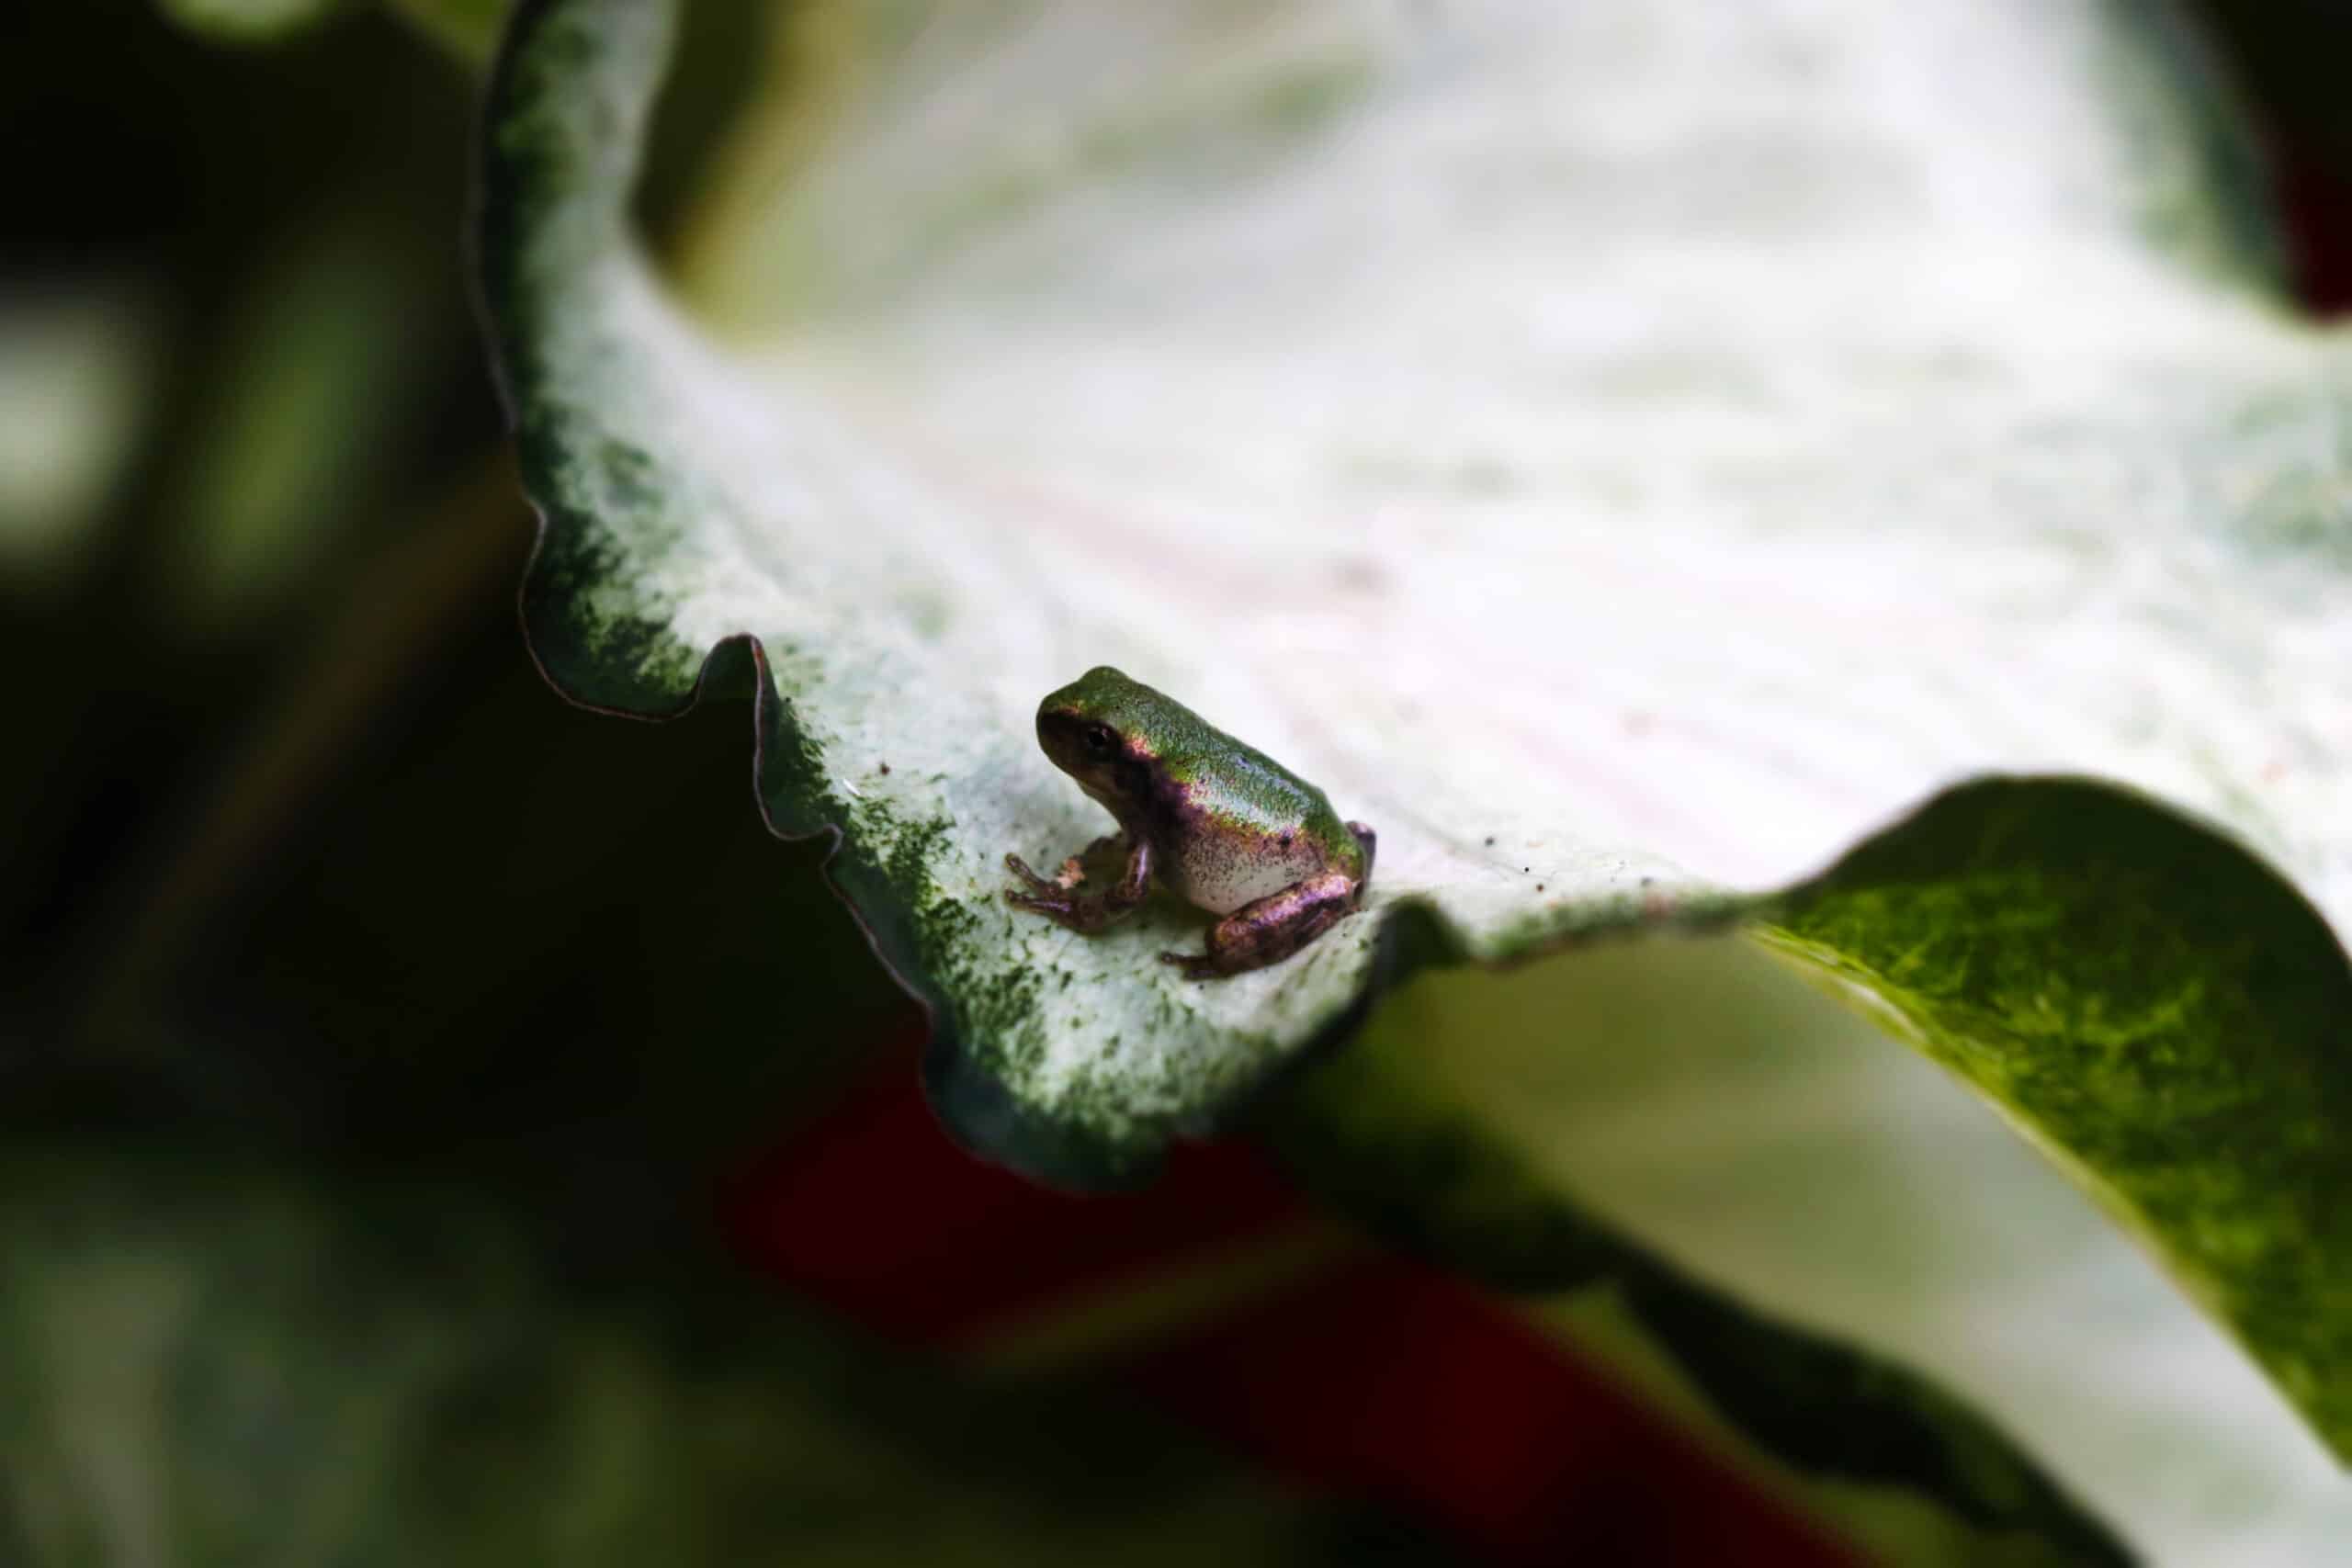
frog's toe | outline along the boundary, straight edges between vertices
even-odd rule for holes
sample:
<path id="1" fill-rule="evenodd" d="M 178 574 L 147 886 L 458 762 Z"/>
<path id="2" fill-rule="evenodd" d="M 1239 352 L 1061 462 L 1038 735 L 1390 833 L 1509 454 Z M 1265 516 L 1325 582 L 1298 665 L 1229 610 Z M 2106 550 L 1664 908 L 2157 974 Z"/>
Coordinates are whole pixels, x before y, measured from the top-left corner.
<path id="1" fill-rule="evenodd" d="M 1052 894 L 1062 890 L 1059 885 L 1038 874 L 1017 854 L 1008 852 L 1004 858 L 1005 866 L 1023 882 L 1031 892 L 1040 894 Z M 1008 892 L 1008 897 L 1019 901 L 1016 895 Z"/>
<path id="2" fill-rule="evenodd" d="M 1161 963 L 1180 966 L 1187 979 L 1205 979 L 1220 976 L 1224 972 L 1213 957 L 1204 954 L 1196 954 L 1175 952 L 1163 952 L 1158 955 Z"/>

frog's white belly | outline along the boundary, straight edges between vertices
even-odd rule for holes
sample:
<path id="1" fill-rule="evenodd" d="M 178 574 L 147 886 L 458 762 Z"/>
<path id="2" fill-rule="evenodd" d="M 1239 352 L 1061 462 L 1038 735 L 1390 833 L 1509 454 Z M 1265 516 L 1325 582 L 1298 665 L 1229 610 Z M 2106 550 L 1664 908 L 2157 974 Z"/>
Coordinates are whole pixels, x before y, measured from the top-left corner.
<path id="1" fill-rule="evenodd" d="M 1324 867 L 1303 832 L 1288 850 L 1271 842 L 1249 851 L 1213 837 L 1187 847 L 1165 878 L 1192 904 L 1223 916 L 1317 874 Z"/>

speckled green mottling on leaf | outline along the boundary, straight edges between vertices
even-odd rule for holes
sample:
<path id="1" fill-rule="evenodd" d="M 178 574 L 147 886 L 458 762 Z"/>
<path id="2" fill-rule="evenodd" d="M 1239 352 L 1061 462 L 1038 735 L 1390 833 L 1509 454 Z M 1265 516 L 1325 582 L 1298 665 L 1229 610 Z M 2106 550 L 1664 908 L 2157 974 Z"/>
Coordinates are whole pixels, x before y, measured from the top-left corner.
<path id="1" fill-rule="evenodd" d="M 1758 0 L 1754 6 L 1196 4 L 851 8 L 799 114 L 754 114 L 711 174 L 683 279 L 654 275 L 627 214 L 676 8 L 660 0 L 531 0 L 514 17 L 489 94 L 480 279 L 543 538 L 523 599 L 536 657 L 574 699 L 650 716 L 721 692 L 754 698 L 761 805 L 778 831 L 839 835 L 830 874 L 935 1025 L 927 1071 L 943 1119 L 978 1151 L 1073 1186 L 1140 1179 L 1174 1137 L 1217 1128 L 1364 1027 L 1390 1027 L 1406 981 L 1651 935 L 1698 940 L 1743 919 L 1984 1096 L 2140 1235 L 2341 1452 L 2351 1452 L 2350 1237 L 2324 1200 L 2345 1188 L 2344 931 L 2352 916 L 2352 351 L 2283 310 L 2244 133 L 2160 7 L 2095 0 Z M 1119 666 L 1296 773 L 1381 839 L 1364 908 L 1279 966 L 1202 985 L 1155 961 L 1198 943 L 1203 917 L 1167 897 L 1089 937 L 1007 908 L 1003 855 L 1052 864 L 1109 826 L 1034 745 L 1036 702 L 1098 664 Z M 1908 1471 L 1932 1506 L 2071 1553 L 2070 1469 L 2018 1490 L 1940 1415 Z M 1760 1445 L 1803 1457 L 1741 1387 L 1779 1363 L 1840 1408 L 1869 1400 L 1797 1339 L 1708 1371 L 1724 1325 L 1674 1330 L 1656 1300 L 1635 1325 Z M 2199 1441 L 2276 1455 L 2310 1438 L 2260 1384 Z M 2346 1498 L 2300 1471 L 2279 1504 L 2304 1531 Z M 2109 1478 L 2092 1511 L 2123 1514 L 2195 1491 Z M 1563 1021 L 1538 1008 L 1481 1025 L 1546 1039 Z M 1443 1032 L 1412 1047 L 1440 1061 L 1473 1043 Z M 1904 1341 L 1927 1371 L 1966 1347 Z M 1633 1294 L 1638 1246 L 1600 1270 Z"/>
<path id="2" fill-rule="evenodd" d="M 1947 795 L 1791 894 L 1770 917 L 1770 934 L 1805 963 L 1868 987 L 1930 1055 L 1999 1102 L 2142 1230 L 2187 1287 L 2233 1329 L 2341 1450 L 2352 1450 L 2352 970 L 2317 911 L 2278 874 L 2220 837 L 2087 782 L 1992 780 Z"/>

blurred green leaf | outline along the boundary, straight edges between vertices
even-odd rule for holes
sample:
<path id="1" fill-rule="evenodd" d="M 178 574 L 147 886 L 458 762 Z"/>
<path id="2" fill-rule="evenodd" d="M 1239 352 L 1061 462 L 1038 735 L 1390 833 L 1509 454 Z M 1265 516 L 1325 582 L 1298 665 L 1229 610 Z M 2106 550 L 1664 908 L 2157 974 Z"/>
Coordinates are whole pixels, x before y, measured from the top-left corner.
<path id="1" fill-rule="evenodd" d="M 825 14 L 824 81 L 788 78 L 821 120 L 754 119 L 797 151 L 711 197 L 686 278 L 718 331 L 690 318 L 643 265 L 628 217 L 670 9 L 616 0 L 548 0 L 519 14 L 493 87 L 481 256 L 527 487 L 548 519 L 525 599 L 536 654 L 574 699 L 628 713 L 675 713 L 702 688 L 754 693 L 763 799 L 780 831 L 841 830 L 835 874 L 894 967 L 933 1009 L 941 1109 L 977 1147 L 1064 1180 L 1134 1175 L 1175 1132 L 1212 1121 L 1418 967 L 1523 958 L 1599 935 L 1768 919 L 1801 962 L 1857 981 L 2155 1243 L 2339 1448 L 2352 1448 L 2351 1241 L 2325 1202 L 2345 1179 L 2346 961 L 2324 916 L 2255 857 L 2274 858 L 2340 923 L 2352 916 L 2342 710 L 2351 702 L 2342 344 L 2282 317 L 2244 145 L 2175 34 L 2112 6 L 1766 7 L 1728 14 L 1498 6 L 1404 14 L 1050 5 L 983 17 L 885 6 Z M 1151 962 L 1199 929 L 1171 906 L 1083 939 L 1004 908 L 1001 855 L 1057 858 L 1101 826 L 1031 745 L 1029 712 L 1046 689 L 1106 660 L 1169 690 L 1317 781 L 1383 835 L 1369 910 L 1277 969 L 1198 987 Z M 1822 1404 L 1917 1435 L 1894 1468 L 1960 1514 L 2096 1554 L 2097 1533 L 1983 1425 L 1877 1364 L 1760 1326 L 1754 1339 Z M 1905 818 L 1819 881 L 1800 874 L 1955 777 L 1996 771 L 2107 774 L 2223 824 L 2227 838 L 2126 791 L 2055 777 L 1960 787 Z M 1802 1468 L 1803 1437 L 1747 1413 L 1746 1430 Z M 1512 1021 L 1550 1048 L 1559 1020 Z M 1747 1333 L 1724 1307 L 1703 1340 Z"/>
<path id="2" fill-rule="evenodd" d="M 86 536 L 97 524 L 150 413 L 161 344 L 152 299 L 133 286 L 85 282 L 65 290 L 12 284 L 0 302 L 0 570 L 15 581 L 58 581 L 74 574 Z"/>
<path id="3" fill-rule="evenodd" d="M 252 277 L 221 364 L 211 381 L 176 515 L 175 589 L 194 617 L 213 626 L 248 622 L 277 607 L 378 507 L 390 450 L 435 350 L 446 347 L 447 319 L 416 309 L 435 298 L 426 260 L 401 234 L 347 215 L 318 224 Z"/>
<path id="4" fill-rule="evenodd" d="M 902 1358 L 784 1310 L 695 1306 L 670 1327 L 627 1303 L 568 1301 L 537 1277 L 527 1247 L 469 1193 L 396 1185 L 327 1197 L 299 1174 L 169 1151 L 136 1151 L 104 1161 L 19 1152 L 10 1160 L 0 1255 L 0 1557 L 39 1568 L 92 1562 L 266 1564 L 389 1563 L 1096 1562 L 1109 1555 L 1147 1563 L 1422 1561 L 1434 1553 L 1372 1514 L 1281 1495 L 1114 1404 L 1084 1393 L 986 1384 L 925 1359 Z"/>
<path id="5" fill-rule="evenodd" d="M 234 42 L 255 43 L 274 41 L 314 25 L 345 4 L 346 0 L 158 0 L 162 9 L 182 26 Z"/>
<path id="6" fill-rule="evenodd" d="M 487 64 L 494 48 L 508 0 L 386 0 L 394 10 L 459 59 L 472 65 Z"/>

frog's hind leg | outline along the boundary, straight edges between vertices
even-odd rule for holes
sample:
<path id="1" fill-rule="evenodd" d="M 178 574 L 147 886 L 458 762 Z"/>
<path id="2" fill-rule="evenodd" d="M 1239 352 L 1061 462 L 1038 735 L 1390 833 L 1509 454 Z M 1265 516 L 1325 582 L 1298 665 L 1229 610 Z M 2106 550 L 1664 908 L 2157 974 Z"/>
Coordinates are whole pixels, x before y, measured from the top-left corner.
<path id="1" fill-rule="evenodd" d="M 1279 962 L 1297 952 L 1357 906 L 1360 881 L 1337 872 L 1307 879 L 1241 907 L 1209 929 L 1205 954 L 1162 953 L 1160 961 L 1182 966 L 1187 978 L 1201 979 L 1235 975 Z"/>
<path id="2" fill-rule="evenodd" d="M 1050 880 L 1036 874 L 1016 854 L 1005 856 L 1006 867 L 1023 881 L 1027 890 L 1007 889 L 1003 897 L 1014 907 L 1046 916 L 1073 930 L 1093 931 L 1124 917 L 1142 902 L 1150 886 L 1151 861 L 1147 840 L 1116 835 L 1098 840 L 1084 852 L 1064 861 L 1058 876 Z M 1124 847 L 1126 856 L 1119 879 L 1102 894 L 1089 896 L 1077 891 L 1084 882 L 1084 860 L 1108 847 Z"/>

